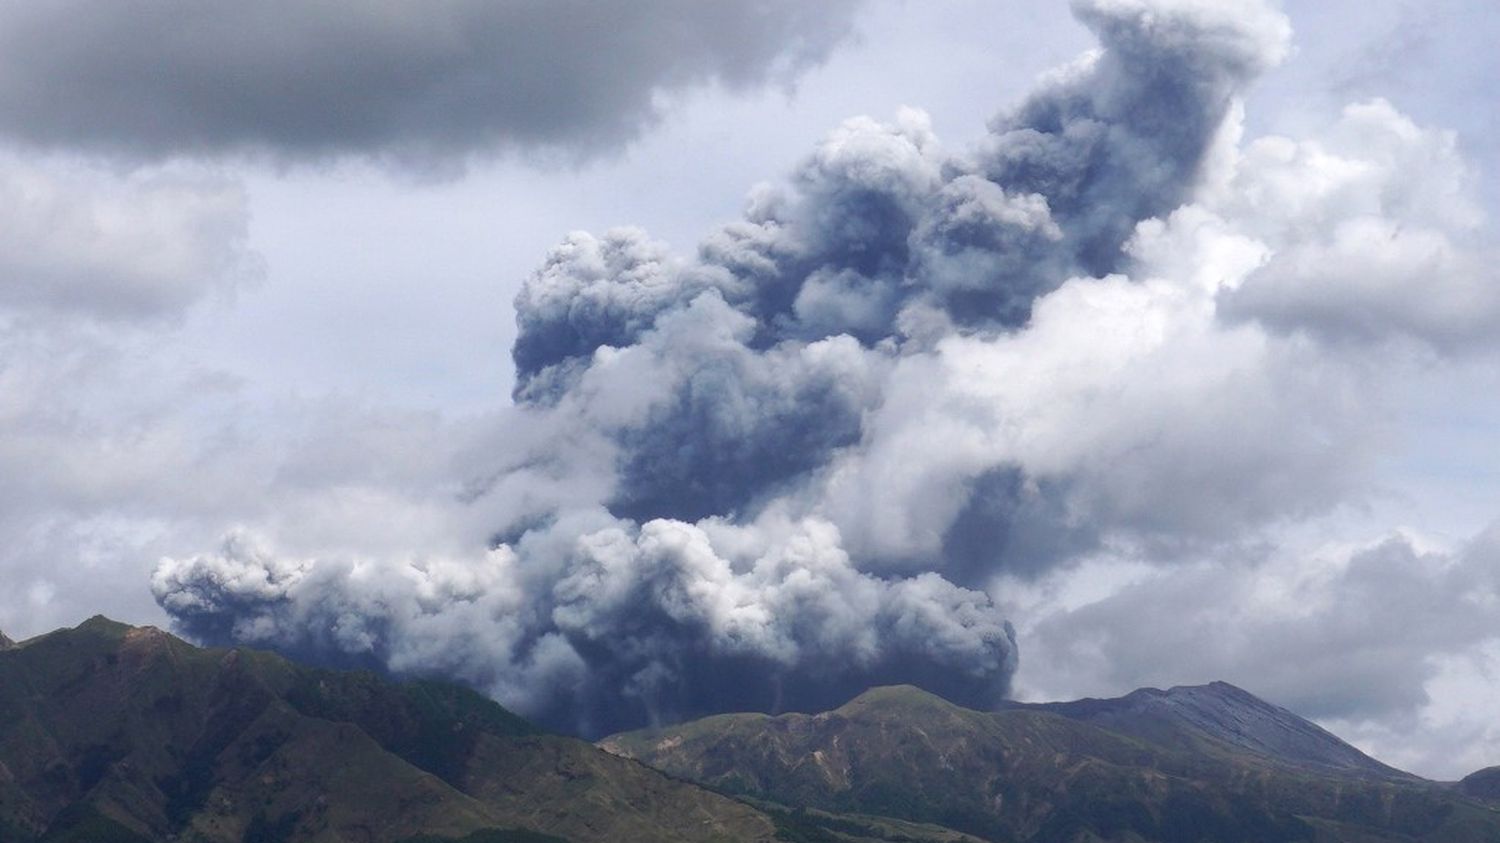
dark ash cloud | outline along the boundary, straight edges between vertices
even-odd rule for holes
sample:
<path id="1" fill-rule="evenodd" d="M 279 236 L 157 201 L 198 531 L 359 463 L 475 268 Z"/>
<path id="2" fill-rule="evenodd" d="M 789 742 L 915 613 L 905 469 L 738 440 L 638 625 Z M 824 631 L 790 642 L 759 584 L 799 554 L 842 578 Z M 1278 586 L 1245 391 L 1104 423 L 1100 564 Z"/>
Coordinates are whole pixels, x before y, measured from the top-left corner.
<path id="1" fill-rule="evenodd" d="M 125 5 L 95 0 L 69 0 L 45 4 L 7 4 L 0 11 L 0 133 L 27 144 L 150 159 L 253 151 L 293 160 L 366 153 L 423 163 L 506 147 L 554 147 L 587 152 L 630 138 L 657 117 L 662 95 L 714 82 L 733 88 L 790 80 L 796 72 L 819 61 L 849 33 L 859 0 L 806 3 L 771 0 L 704 3 L 686 0 L 599 4 L 585 0 L 435 0 L 429 3 L 328 1 L 243 3 L 161 0 Z"/>
<path id="2" fill-rule="evenodd" d="M 209 643 L 265 643 L 326 663 L 448 676 L 482 687 L 552 727 L 593 735 L 728 710 L 816 710 L 846 699 L 874 683 L 915 682 L 973 705 L 992 703 L 1004 694 L 1016 665 L 1013 632 L 984 594 L 956 587 L 934 573 L 892 582 L 855 571 L 830 525 L 779 522 L 747 528 L 657 520 L 640 527 L 573 515 L 557 530 L 537 532 L 478 561 L 434 559 L 391 565 L 339 559 L 291 560 L 269 551 L 247 535 L 233 534 L 216 553 L 162 562 L 151 583 L 159 601 L 185 633 Z M 739 551 L 721 558 L 724 545 Z"/>
<path id="3" fill-rule="evenodd" d="M 1353 366 L 1277 323 L 1266 305 L 1221 319 L 1220 305 L 1238 294 L 1284 298 L 1276 255 L 1314 243 L 1348 217 L 1416 214 L 1393 188 L 1432 172 L 1369 154 L 1332 172 L 1364 174 L 1346 189 L 1301 195 L 1330 159 L 1239 146 L 1237 102 L 1245 86 L 1286 51 L 1287 21 L 1268 4 L 1205 0 L 1080 0 L 1074 7 L 1102 49 L 1049 77 L 968 155 L 945 151 L 920 112 L 904 110 L 890 123 L 854 118 L 832 132 L 782 186 L 756 190 L 742 219 L 709 234 L 693 257 L 677 257 L 636 229 L 567 236 L 518 295 L 515 406 L 472 463 L 461 519 L 483 525 L 468 553 L 394 557 L 289 553 L 248 535 L 202 556 L 162 560 L 152 584 L 159 602 L 191 634 L 464 679 L 531 716 L 588 734 L 729 709 L 820 709 L 871 683 L 917 682 L 969 706 L 992 706 L 1006 695 L 1018 662 L 1015 638 L 991 592 L 999 577 L 1033 581 L 1093 553 L 1130 547 L 1177 557 L 1343 501 L 1366 463 L 1372 401 Z M 1319 233 L 1296 220 L 1324 220 Z"/>
<path id="4" fill-rule="evenodd" d="M 1165 214 L 1185 202 L 1232 101 L 1252 79 L 1282 59 L 1291 32 L 1286 19 L 1258 2 L 1233 11 L 1219 3 L 1155 3 L 1142 0 L 1073 0 L 1074 13 L 1099 35 L 1103 51 L 1058 76 L 1013 113 L 997 119 L 982 158 L 987 176 L 1015 191 L 1042 193 L 1069 236 L 1079 268 L 1098 276 L 1117 269 L 1121 248 L 1138 221 Z"/>

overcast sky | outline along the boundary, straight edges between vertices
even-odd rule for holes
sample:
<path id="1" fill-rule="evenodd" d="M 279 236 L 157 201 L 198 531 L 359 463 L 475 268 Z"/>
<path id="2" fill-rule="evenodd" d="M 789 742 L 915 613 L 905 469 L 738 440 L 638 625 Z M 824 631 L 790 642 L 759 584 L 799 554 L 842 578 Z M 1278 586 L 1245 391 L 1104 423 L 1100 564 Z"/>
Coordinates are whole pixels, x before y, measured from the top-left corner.
<path id="1" fill-rule="evenodd" d="M 1449 779 L 1500 760 L 1500 297 L 1495 226 L 1500 17 L 1473 0 L 1291 0 L 1280 6 L 1213 0 L 1086 0 L 1009 0 L 577 3 L 202 3 L 69 1 L 0 10 L 0 629 L 17 639 L 101 613 L 195 634 L 457 677 L 524 709 L 555 704 L 526 689 L 598 685 L 569 707 L 586 731 L 623 698 L 652 718 L 735 706 L 732 695 L 681 691 L 723 660 L 764 669 L 780 703 L 811 704 L 861 682 L 965 676 L 942 690 L 976 703 L 993 690 L 1044 700 L 1224 679 L 1316 719 L 1391 764 Z M 1095 183 L 1068 174 L 1064 152 L 1115 169 Z M 646 662 L 606 649 L 617 638 L 656 654 Z M 795 302 L 765 291 L 795 273 Z M 861 669 L 819 686 L 829 662 Z M 1056 138 L 1046 158 L 1027 139 Z"/>

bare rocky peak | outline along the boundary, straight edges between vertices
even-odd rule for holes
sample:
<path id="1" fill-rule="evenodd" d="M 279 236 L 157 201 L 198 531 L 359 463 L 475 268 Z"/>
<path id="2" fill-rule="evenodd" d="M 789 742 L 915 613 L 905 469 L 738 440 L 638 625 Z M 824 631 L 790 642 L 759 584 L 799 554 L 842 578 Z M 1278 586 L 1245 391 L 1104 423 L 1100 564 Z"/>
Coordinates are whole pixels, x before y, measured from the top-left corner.
<path id="1" fill-rule="evenodd" d="M 1407 774 L 1381 763 L 1312 722 L 1224 681 L 1204 685 L 1172 687 L 1166 690 L 1143 688 L 1117 699 L 1091 699 L 1035 706 L 1069 717 L 1128 734 L 1157 740 L 1179 731 L 1179 739 L 1208 738 L 1233 748 L 1288 766 L 1347 772 L 1381 778 L 1409 778 Z"/>

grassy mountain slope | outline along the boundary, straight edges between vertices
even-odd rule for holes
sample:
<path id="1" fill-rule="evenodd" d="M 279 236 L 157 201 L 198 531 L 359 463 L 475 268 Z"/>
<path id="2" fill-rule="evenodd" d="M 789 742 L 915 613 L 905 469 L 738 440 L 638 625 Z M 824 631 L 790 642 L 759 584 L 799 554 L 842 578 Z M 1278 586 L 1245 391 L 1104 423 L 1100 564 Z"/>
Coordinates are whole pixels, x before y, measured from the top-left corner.
<path id="1" fill-rule="evenodd" d="M 441 683 L 393 683 L 370 674 L 314 670 L 262 652 L 200 649 L 153 628 L 134 628 L 98 618 L 0 650 L 0 839 L 10 843 L 189 841 L 248 843 L 279 841 L 394 841 L 472 837 L 472 843 L 524 838 L 503 830 L 522 828 L 572 842 L 637 839 L 671 841 L 767 840 L 775 833 L 771 819 L 745 805 L 666 777 L 635 762 L 602 753 L 583 741 L 543 734 L 479 694 Z"/>
<path id="2" fill-rule="evenodd" d="M 1044 709 L 1019 708 L 997 712 L 970 712 L 912 687 L 876 688 L 834 711 L 816 715 L 726 715 L 668 728 L 617 735 L 600 743 L 606 749 L 724 791 L 824 811 L 881 815 L 941 825 L 996 841 L 1153 841 L 1273 843 L 1277 841 L 1500 841 L 1500 814 L 1433 784 L 1398 775 L 1386 778 L 1279 759 L 1263 746 L 1253 751 L 1204 732 L 1192 740 L 1213 742 L 1209 752 L 1170 729 L 1160 741 L 1099 726 Z"/>

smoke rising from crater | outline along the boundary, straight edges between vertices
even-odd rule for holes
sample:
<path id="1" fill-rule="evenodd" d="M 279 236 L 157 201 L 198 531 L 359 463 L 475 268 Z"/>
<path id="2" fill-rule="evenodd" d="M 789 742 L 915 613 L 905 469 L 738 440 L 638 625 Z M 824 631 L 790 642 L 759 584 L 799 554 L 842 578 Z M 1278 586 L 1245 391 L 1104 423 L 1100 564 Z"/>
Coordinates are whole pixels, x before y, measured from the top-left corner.
<path id="1" fill-rule="evenodd" d="M 756 188 L 743 219 L 709 234 L 693 257 L 676 256 L 635 228 L 567 236 L 518 295 L 515 405 L 469 462 L 469 482 L 451 504 L 454 527 L 471 541 L 468 552 L 294 557 L 258 535 L 234 533 L 217 552 L 161 562 L 152 589 L 183 630 L 203 640 L 271 645 L 323 660 L 461 678 L 544 723 L 590 735 L 723 710 L 824 709 L 870 685 L 913 682 L 977 708 L 1002 700 L 1018 663 L 1015 635 L 991 591 L 997 576 L 1028 577 L 1103 549 L 1146 548 L 1164 559 L 1341 500 L 1366 464 L 1371 400 L 1353 365 L 1308 351 L 1329 336 L 1301 299 L 1360 295 L 1357 283 L 1328 274 L 1312 292 L 1287 283 L 1321 252 L 1399 228 L 1388 249 L 1422 246 L 1410 260 L 1458 259 L 1472 221 L 1458 207 L 1442 175 L 1457 166 L 1451 147 L 1378 102 L 1349 112 L 1355 142 L 1240 141 L 1238 103 L 1244 87 L 1286 53 L 1289 25 L 1269 4 L 1210 0 L 1078 0 L 1075 14 L 1097 34 L 1101 48 L 1049 76 L 971 151 L 944 150 L 921 112 L 844 122 L 782 185 Z M 1470 314 L 1374 307 L 1359 341 L 1461 342 Z M 1295 222 L 1358 215 L 1372 223 L 1325 240 L 1330 226 Z M 1478 282 L 1452 273 L 1430 288 Z"/>

